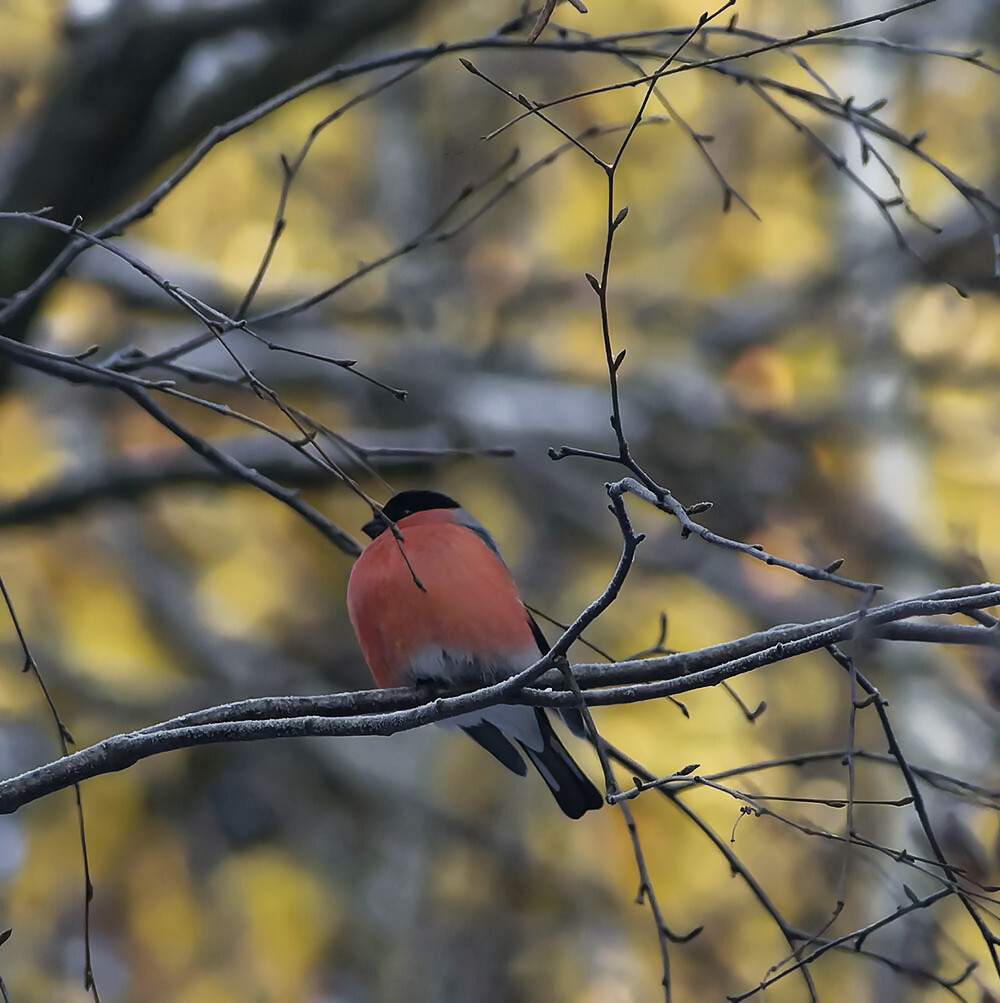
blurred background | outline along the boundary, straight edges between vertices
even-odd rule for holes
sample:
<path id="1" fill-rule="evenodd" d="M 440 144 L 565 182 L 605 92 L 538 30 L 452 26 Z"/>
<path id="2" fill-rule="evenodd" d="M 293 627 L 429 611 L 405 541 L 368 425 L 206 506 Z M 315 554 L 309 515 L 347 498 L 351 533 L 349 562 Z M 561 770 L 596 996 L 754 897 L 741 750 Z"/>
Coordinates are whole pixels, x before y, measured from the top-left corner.
<path id="1" fill-rule="evenodd" d="M 247 316 L 261 336 L 304 352 L 357 361 L 359 371 L 408 393 L 405 403 L 354 373 L 229 333 L 226 344 L 285 403 L 336 433 L 323 448 L 377 499 L 419 485 L 451 493 L 494 531 L 528 602 L 565 623 L 604 589 L 621 549 L 603 485 L 620 473 L 588 459 L 549 460 L 550 445 L 613 450 L 599 308 L 583 272 L 600 272 L 607 230 L 607 176 L 545 123 L 526 119 L 486 141 L 520 106 L 445 53 L 374 94 L 407 64 L 377 65 L 389 53 L 472 39 L 464 55 L 509 91 L 542 102 L 632 79 L 672 50 L 704 8 L 686 0 L 559 6 L 538 47 L 527 51 L 517 2 L 0 0 L 0 210 L 39 210 L 93 230 L 154 188 L 212 129 L 333 64 L 372 61 L 372 69 L 309 91 L 220 142 L 119 243 L 191 295 L 236 313 L 267 248 L 288 162 L 327 115 L 364 96 L 318 132 L 288 191 L 285 229 Z M 992 238 L 1000 173 L 997 50 L 995 3 L 936 3 L 812 43 L 666 77 L 616 175 L 616 206 L 631 210 L 615 241 L 609 301 L 627 435 L 638 461 L 683 502 L 714 501 L 703 520 L 716 531 L 820 567 L 842 556 L 846 576 L 884 583 L 892 599 L 1000 575 L 1000 315 Z M 83 785 L 93 880 L 92 949 L 101 998 L 107 1001 L 640 1001 L 662 997 L 660 953 L 622 816 L 610 807 L 570 824 L 535 777 L 519 781 L 465 739 L 424 728 L 388 739 L 278 741 L 173 752 Z M 197 708 L 257 695 L 321 693 L 370 685 L 343 606 L 351 559 L 280 502 L 219 475 L 124 395 L 14 366 L 0 353 L 0 568 L 35 658 L 78 747 Z M 632 504 L 636 527 L 649 534 L 621 597 L 587 636 L 618 659 L 653 646 L 666 613 L 666 647 L 684 650 L 855 609 L 857 595 L 679 537 L 675 522 Z M 886 696 L 909 759 L 985 789 L 927 791 L 944 843 L 981 882 L 996 883 L 1000 665 L 988 655 L 941 647 L 880 645 L 860 665 Z M 740 677 L 739 697 L 768 707 L 753 723 L 722 689 L 685 694 L 688 717 L 667 701 L 603 710 L 596 721 L 608 738 L 660 775 L 697 762 L 701 773 L 845 748 L 850 707 L 847 675 L 819 654 Z M 672 931 L 704 930 L 670 952 L 676 1000 L 714 1000 L 752 988 L 789 952 L 777 926 L 699 826 L 663 798 L 632 802 L 651 877 Z M 83 878 L 71 791 L 0 819 L 0 973 L 12 1000 L 83 1000 Z M 769 818 L 744 817 L 730 794 L 701 787 L 684 800 L 744 863 L 793 926 L 818 933 L 846 900 L 832 935 L 861 927 L 937 886 L 932 878 Z M 98 349 L 97 364 L 182 347 L 204 329 L 127 263 L 92 247 L 0 333 L 60 354 Z M 998 991 L 979 932 L 956 900 L 899 921 L 865 944 L 897 964 L 832 951 L 813 967 L 821 999 L 953 999 L 940 982 L 979 962 L 960 998 Z M 163 406 L 189 429 L 290 488 L 355 537 L 370 511 L 359 498 L 275 437 L 220 412 L 164 398 Z M 734 52 L 889 8 L 869 0 L 740 0 L 683 58 Z M 56 732 L 11 627 L 0 629 L 0 770 L 7 777 L 59 756 Z M 212 342 L 140 372 L 295 435 L 286 416 L 245 387 L 232 357 Z M 566 102 L 550 112 L 561 127 L 609 157 L 637 110 L 641 88 L 625 87 Z M 27 221 L 0 220 L 0 297 L 12 297 L 46 270 L 66 239 Z M 844 797 L 847 772 L 837 754 L 726 780 L 738 790 L 795 797 Z M 924 853 L 911 808 L 858 807 L 854 828 L 881 845 Z M 899 799 L 906 791 L 891 765 L 858 762 L 858 797 Z M 890 127 L 868 155 L 841 111 L 849 97 Z M 558 50 L 584 37 L 650 31 L 631 44 L 653 55 Z M 806 827 L 843 833 L 843 810 L 797 803 L 781 812 Z M 857 746 L 882 754 L 886 743 L 871 712 L 858 714 Z M 809 998 L 794 974 L 766 992 L 768 1001 Z M 294 306 L 364 271 L 308 309 Z M 594 754 L 574 743 L 575 755 L 599 778 Z"/>

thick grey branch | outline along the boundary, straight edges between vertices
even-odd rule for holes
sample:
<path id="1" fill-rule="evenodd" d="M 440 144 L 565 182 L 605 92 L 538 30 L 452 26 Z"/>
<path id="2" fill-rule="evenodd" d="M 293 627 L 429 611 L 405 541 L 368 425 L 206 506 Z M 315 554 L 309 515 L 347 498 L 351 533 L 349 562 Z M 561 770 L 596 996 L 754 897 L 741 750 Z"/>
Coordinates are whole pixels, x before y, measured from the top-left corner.
<path id="1" fill-rule="evenodd" d="M 572 706 L 578 698 L 568 691 L 524 689 L 526 679 L 557 688 L 565 684 L 558 670 L 545 671 L 547 656 L 518 676 L 474 692 L 424 701 L 422 694 L 412 690 L 386 690 L 323 696 L 252 700 L 201 711 L 129 734 L 115 736 L 46 765 L 0 783 L 0 813 L 5 813 L 85 779 L 127 768 L 143 758 L 180 748 L 225 742 L 243 742 L 292 737 L 391 735 L 499 702 L 520 702 L 551 706 Z M 905 636 L 907 624 L 896 621 L 987 607 L 1000 603 L 1000 584 L 986 583 L 875 607 L 862 616 L 854 614 L 806 625 L 790 625 L 701 650 L 639 661 L 573 667 L 588 704 L 635 702 L 713 685 L 751 669 L 842 640 L 876 640 L 884 629 L 888 635 Z M 944 642 L 1000 644 L 1000 633 L 987 627 L 944 627 L 940 639 Z M 927 629 L 916 632 L 915 639 L 930 640 Z"/>

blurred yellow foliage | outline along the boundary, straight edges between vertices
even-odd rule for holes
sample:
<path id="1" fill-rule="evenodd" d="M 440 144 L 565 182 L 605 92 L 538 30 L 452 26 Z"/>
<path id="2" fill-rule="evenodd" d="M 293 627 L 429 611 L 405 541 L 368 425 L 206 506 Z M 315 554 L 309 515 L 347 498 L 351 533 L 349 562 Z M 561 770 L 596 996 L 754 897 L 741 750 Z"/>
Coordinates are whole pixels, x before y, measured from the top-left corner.
<path id="1" fill-rule="evenodd" d="M 232 855 L 220 865 L 209 886 L 211 894 L 216 898 L 227 933 L 224 945 L 233 952 L 241 974 L 237 977 L 244 989 L 262 1002 L 307 999 L 313 970 L 345 919 L 331 889 L 323 886 L 313 871 L 280 850 L 262 848 Z"/>
<path id="2" fill-rule="evenodd" d="M 5 95 L 8 100 L 0 102 L 0 126 L 10 126 L 10 120 L 31 110 L 42 97 L 41 76 L 56 56 L 58 50 L 56 33 L 59 15 L 57 5 L 50 3 L 39 3 L 32 0 L 5 0 L 0 6 L 0 62 L 4 67 L 9 81 L 18 81 L 13 95 Z"/>
<path id="3" fill-rule="evenodd" d="M 174 993 L 180 991 L 196 968 L 208 940 L 208 917 L 177 833 L 164 829 L 158 831 L 147 826 L 140 844 L 134 852 L 129 874 L 128 922 L 139 969 L 151 984 L 172 985 Z"/>
<path id="4" fill-rule="evenodd" d="M 122 693 L 144 694 L 161 693 L 179 680 L 172 661 L 148 629 L 139 610 L 128 593 L 112 582 L 114 577 L 110 569 L 96 569 L 91 566 L 78 575 L 67 574 L 59 584 L 60 599 L 65 606 L 62 622 L 62 647 L 73 654 L 74 667 L 102 685 Z"/>
<path id="5" fill-rule="evenodd" d="M 56 349 L 69 353 L 84 351 L 96 344 L 113 344 L 121 332 L 121 326 L 125 318 L 114 296 L 108 291 L 95 284 L 82 282 L 71 282 L 59 287 L 48 304 L 48 332 Z"/>
<path id="6" fill-rule="evenodd" d="M 0 444 L 2 448 L 0 455 L 0 498 L 14 498 L 50 479 L 62 468 L 65 455 L 45 431 L 45 419 L 28 400 L 15 396 L 8 396 L 0 402 Z"/>
<path id="7" fill-rule="evenodd" d="M 136 231 L 141 237 L 178 254 L 197 247 L 214 274 L 238 290 L 247 287 L 261 260 L 270 237 L 282 173 L 279 156 L 294 157 L 317 120 L 330 113 L 357 91 L 353 86 L 325 89 L 306 95 L 239 137 L 216 148 L 194 177 L 170 195 L 166 208 L 140 224 Z M 369 133 L 367 108 L 363 106 L 319 134 L 285 209 L 286 228 L 269 266 L 265 289 L 305 297 L 351 273 L 360 261 L 374 258 L 388 250 L 385 235 L 365 207 L 370 207 L 369 179 L 355 170 L 351 161 L 357 148 L 368 146 L 374 139 Z M 361 309 L 384 293 L 386 277 L 378 273 L 345 291 L 341 299 Z M 329 239 L 335 226 L 337 239 Z"/>

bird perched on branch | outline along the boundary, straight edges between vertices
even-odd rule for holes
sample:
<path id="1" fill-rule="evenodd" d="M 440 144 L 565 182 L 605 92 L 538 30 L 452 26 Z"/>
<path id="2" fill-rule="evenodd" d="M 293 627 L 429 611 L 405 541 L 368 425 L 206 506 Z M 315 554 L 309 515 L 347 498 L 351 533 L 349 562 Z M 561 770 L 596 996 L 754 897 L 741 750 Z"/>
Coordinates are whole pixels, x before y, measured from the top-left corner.
<path id="1" fill-rule="evenodd" d="M 549 647 L 523 602 L 491 534 L 452 499 L 435 491 L 415 490 L 396 494 L 363 529 L 372 539 L 352 568 L 347 595 L 349 617 L 376 684 L 383 688 L 418 684 L 487 685 L 508 677 L 533 664 Z M 603 804 L 603 797 L 564 748 L 545 709 L 521 705 L 496 705 L 441 721 L 442 727 L 460 728 L 515 774 L 527 775 L 524 755 L 539 772 L 564 813 L 574 819 Z M 561 715 L 573 730 L 582 735 L 580 714 L 572 710 Z M 397 526 L 401 540 L 389 528 L 389 521 Z"/>

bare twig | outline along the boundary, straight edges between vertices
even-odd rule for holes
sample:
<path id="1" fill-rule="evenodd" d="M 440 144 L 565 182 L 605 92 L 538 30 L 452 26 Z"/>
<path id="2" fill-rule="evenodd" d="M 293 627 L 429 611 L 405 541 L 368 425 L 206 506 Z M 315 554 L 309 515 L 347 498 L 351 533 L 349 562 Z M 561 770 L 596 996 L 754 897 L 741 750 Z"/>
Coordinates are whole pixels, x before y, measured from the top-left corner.
<path id="1" fill-rule="evenodd" d="M 94 973 L 92 951 L 91 920 L 91 906 L 94 890 L 91 874 L 81 790 L 78 783 L 73 783 L 75 808 L 82 861 L 84 884 L 84 986 L 96 1003 L 100 1003 L 100 996 Z M 69 756 L 69 744 L 74 743 L 74 739 L 59 713 L 30 648 L 16 612 L 12 599 L 2 576 L 0 576 L 0 591 L 24 657 L 23 672 L 30 672 L 38 684 L 58 733 L 58 739 L 63 757 Z M 0 940 L 1 945 L 5 939 L 4 935 Z"/>

